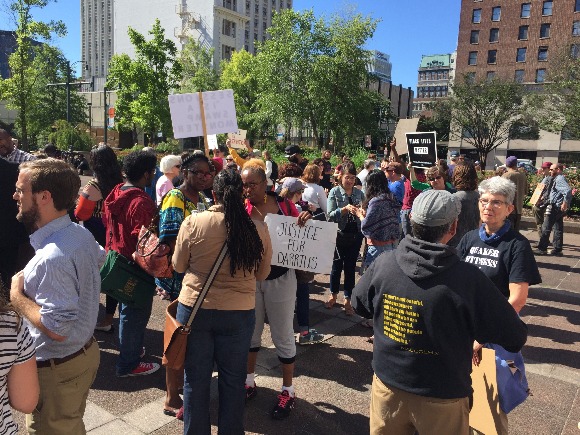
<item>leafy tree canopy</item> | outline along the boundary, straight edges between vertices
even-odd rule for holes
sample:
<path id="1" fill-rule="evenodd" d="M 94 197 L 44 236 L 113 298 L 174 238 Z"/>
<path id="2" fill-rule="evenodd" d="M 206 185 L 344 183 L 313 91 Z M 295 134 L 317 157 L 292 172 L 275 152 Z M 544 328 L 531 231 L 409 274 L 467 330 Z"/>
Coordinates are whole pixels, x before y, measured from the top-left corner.
<path id="1" fill-rule="evenodd" d="M 178 88 L 181 77 L 182 67 L 177 57 L 177 50 L 175 44 L 171 40 L 164 38 L 164 30 L 157 19 L 149 33 L 152 39 L 148 40 L 144 36 L 130 27 L 128 31 L 129 38 L 135 49 L 135 59 L 131 59 L 127 54 L 116 55 L 111 59 L 107 81 L 107 88 L 117 90 L 116 114 L 116 121 L 119 128 L 123 130 L 132 130 L 135 134 L 138 127 L 152 138 L 156 138 L 159 131 L 165 136 L 172 136 L 172 129 L 169 109 L 168 96 L 171 91 Z"/>
<path id="2" fill-rule="evenodd" d="M 525 90 L 521 85 L 512 81 L 505 81 L 498 79 L 475 82 L 466 77 L 452 85 L 452 95 L 449 99 L 451 123 L 452 127 L 451 134 L 452 138 L 461 139 L 478 150 L 482 165 L 486 164 L 487 154 L 508 140 L 512 124 L 520 119 L 525 111 L 523 104 Z"/>

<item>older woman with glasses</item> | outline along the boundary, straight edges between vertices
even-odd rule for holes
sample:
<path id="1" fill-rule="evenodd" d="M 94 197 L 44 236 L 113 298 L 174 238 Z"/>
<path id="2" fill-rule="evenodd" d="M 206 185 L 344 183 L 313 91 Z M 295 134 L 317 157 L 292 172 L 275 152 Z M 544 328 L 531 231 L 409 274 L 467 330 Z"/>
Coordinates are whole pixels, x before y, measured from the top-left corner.
<path id="1" fill-rule="evenodd" d="M 163 196 L 172 189 L 174 188 L 173 180 L 179 177 L 181 165 L 181 157 L 174 155 L 167 155 L 162 158 L 160 162 L 160 169 L 163 174 L 157 181 L 156 186 L 156 201 L 158 206 L 161 203 Z"/>
<path id="2" fill-rule="evenodd" d="M 173 251 L 181 225 L 188 216 L 208 209 L 210 205 L 208 198 L 203 194 L 203 190 L 212 179 L 208 159 L 202 154 L 192 154 L 183 160 L 182 164 L 184 180 L 180 186 L 171 190 L 164 196 L 159 213 L 159 237 L 160 241 L 169 245 Z M 178 393 L 179 388 L 183 385 L 183 372 L 176 371 L 168 368 L 166 372 L 166 397 L 164 409 L 164 414 L 181 417 L 182 413 L 178 411 L 183 403 Z M 182 285 L 183 275 L 174 271 L 173 278 L 156 278 L 156 283 L 158 290 L 165 299 L 175 300 L 179 295 Z"/>
<path id="3" fill-rule="evenodd" d="M 482 223 L 480 228 L 469 232 L 462 238 L 457 247 L 460 258 L 464 261 L 478 266 L 482 272 L 491 279 L 518 314 L 526 303 L 529 285 L 541 283 L 541 278 L 529 241 L 518 232 L 512 229 L 508 218 L 514 207 L 513 202 L 517 188 L 514 183 L 504 178 L 496 176 L 481 182 L 479 186 L 479 210 Z M 502 412 L 499 424 L 499 433 L 507 434 L 507 416 Z M 479 365 L 478 351 L 484 345 L 474 342 L 474 364 Z"/>

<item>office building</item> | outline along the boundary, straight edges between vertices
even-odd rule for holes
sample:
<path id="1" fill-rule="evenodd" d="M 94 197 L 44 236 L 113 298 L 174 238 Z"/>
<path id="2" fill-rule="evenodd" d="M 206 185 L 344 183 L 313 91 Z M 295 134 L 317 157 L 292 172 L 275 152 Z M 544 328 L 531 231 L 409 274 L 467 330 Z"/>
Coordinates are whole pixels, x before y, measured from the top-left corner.
<path id="1" fill-rule="evenodd" d="M 429 113 L 428 103 L 432 102 L 440 98 L 446 98 L 449 94 L 454 75 L 456 53 L 450 54 L 423 55 L 418 72 L 417 94 L 413 101 L 413 116 L 417 116 Z"/>
<path id="2" fill-rule="evenodd" d="M 94 80 L 95 86 L 95 90 L 102 90 L 107 75 L 109 62 L 113 54 L 113 43 L 114 39 L 113 24 L 113 0 L 81 0 L 81 7 L 80 11 L 81 19 L 81 59 L 83 62 L 82 75 L 83 81 L 89 81 Z"/>
<path id="3" fill-rule="evenodd" d="M 0 30 L 0 76 L 2 79 L 6 79 L 10 77 L 9 59 L 10 55 L 14 53 L 17 47 L 16 34 L 14 31 L 8 31 Z M 32 40 L 31 45 L 36 46 L 43 44 L 37 41 Z"/>
<path id="4" fill-rule="evenodd" d="M 167 38 L 175 42 L 180 51 L 189 39 L 193 38 L 201 42 L 204 47 L 214 48 L 214 66 L 218 67 L 221 60 L 230 58 L 233 51 L 244 49 L 255 54 L 255 41 L 264 41 L 267 37 L 267 28 L 271 25 L 273 13 L 292 7 L 292 0 L 181 0 L 170 8 L 165 0 L 125 0 L 114 3 L 114 54 L 126 53 L 132 56 L 134 51 L 126 31 L 129 26 L 145 35 L 151 29 L 156 18 L 160 20 L 161 25 L 165 30 Z"/>
<path id="5" fill-rule="evenodd" d="M 456 81 L 465 76 L 478 81 L 488 79 L 499 78 L 524 84 L 528 89 L 541 91 L 551 66 L 560 55 L 570 53 L 580 56 L 580 0 L 528 0 L 512 1 L 462 0 L 461 7 L 456 66 Z M 540 130 L 536 125 L 530 125 L 513 132 L 513 136 L 489 155 L 491 162 L 503 163 L 507 155 L 514 155 L 520 158 L 531 159 L 538 166 L 545 161 L 570 163 L 580 159 L 580 138 L 572 138 L 565 132 L 557 133 Z M 470 147 L 462 140 L 450 141 L 450 148 Z"/>
<path id="6" fill-rule="evenodd" d="M 371 61 L 368 67 L 368 71 L 374 76 L 384 81 L 391 81 L 392 64 L 390 61 L 389 55 L 373 49 Z"/>

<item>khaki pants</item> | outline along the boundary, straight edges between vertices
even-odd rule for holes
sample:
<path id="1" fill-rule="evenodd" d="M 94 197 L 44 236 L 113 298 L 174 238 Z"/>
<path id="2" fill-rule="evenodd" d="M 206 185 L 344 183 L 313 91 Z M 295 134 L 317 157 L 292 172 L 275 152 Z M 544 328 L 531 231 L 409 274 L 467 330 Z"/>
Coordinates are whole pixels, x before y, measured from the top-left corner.
<path id="1" fill-rule="evenodd" d="M 98 345 L 95 341 L 86 351 L 73 359 L 64 363 L 47 367 L 38 368 L 38 374 L 40 386 L 40 395 L 37 407 L 32 414 L 26 414 L 26 423 L 29 434 L 50 435 L 82 435 L 86 434 L 83 418 L 89 390 L 95 378 L 100 361 L 100 353 Z"/>
<path id="2" fill-rule="evenodd" d="M 451 399 L 442 399 L 419 396 L 391 387 L 386 386 L 375 374 L 373 377 L 370 412 L 370 435 L 412 435 L 416 432 L 422 435 L 439 435 L 443 434 L 464 435 L 469 434 L 469 398 Z"/>

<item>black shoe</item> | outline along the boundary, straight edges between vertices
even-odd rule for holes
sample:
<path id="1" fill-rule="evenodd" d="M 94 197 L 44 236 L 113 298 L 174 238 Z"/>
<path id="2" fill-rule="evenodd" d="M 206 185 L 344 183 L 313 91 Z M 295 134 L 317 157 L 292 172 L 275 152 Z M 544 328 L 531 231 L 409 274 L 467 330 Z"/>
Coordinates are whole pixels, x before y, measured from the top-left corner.
<path id="1" fill-rule="evenodd" d="M 275 419 L 281 420 L 287 418 L 290 414 L 295 405 L 295 397 L 291 397 L 288 392 L 285 390 L 277 396 L 277 403 L 271 412 L 271 416 Z"/>
<path id="2" fill-rule="evenodd" d="M 257 387 L 254 382 L 254 386 L 252 387 L 245 385 L 245 391 L 246 395 L 245 398 L 246 402 L 256 397 L 257 393 Z"/>
<path id="3" fill-rule="evenodd" d="M 552 249 L 548 251 L 548 254 L 553 256 L 557 256 L 559 257 L 563 256 L 563 252 L 560 250 Z"/>
<path id="4" fill-rule="evenodd" d="M 532 250 L 535 255 L 546 255 L 548 254 L 547 251 L 539 249 L 540 248 L 536 248 Z"/>

